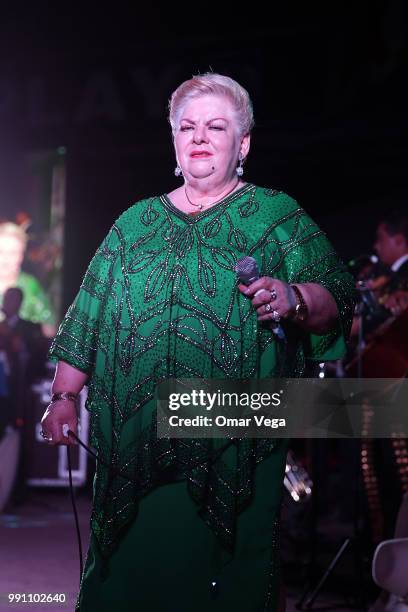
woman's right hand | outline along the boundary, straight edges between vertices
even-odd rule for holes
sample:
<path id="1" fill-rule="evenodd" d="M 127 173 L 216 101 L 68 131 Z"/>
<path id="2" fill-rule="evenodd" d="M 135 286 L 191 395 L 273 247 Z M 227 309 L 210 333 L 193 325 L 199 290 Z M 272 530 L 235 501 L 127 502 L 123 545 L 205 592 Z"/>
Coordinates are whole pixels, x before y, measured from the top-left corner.
<path id="1" fill-rule="evenodd" d="M 63 425 L 67 424 L 69 429 L 77 435 L 78 417 L 74 400 L 58 400 L 49 404 L 41 420 L 42 430 L 49 445 L 78 445 L 74 437 L 63 435 Z"/>

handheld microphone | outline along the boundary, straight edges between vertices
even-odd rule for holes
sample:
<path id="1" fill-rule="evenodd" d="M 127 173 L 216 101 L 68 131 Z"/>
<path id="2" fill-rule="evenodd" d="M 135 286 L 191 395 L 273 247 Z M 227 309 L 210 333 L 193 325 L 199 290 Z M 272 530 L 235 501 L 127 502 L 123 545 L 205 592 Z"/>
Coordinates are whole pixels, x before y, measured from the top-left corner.
<path id="1" fill-rule="evenodd" d="M 238 278 L 242 283 L 248 286 L 259 278 L 259 269 L 256 260 L 250 256 L 245 256 L 237 261 L 234 268 Z M 272 321 L 271 324 L 271 328 L 274 334 L 281 340 L 286 342 L 285 332 L 280 324 Z"/>

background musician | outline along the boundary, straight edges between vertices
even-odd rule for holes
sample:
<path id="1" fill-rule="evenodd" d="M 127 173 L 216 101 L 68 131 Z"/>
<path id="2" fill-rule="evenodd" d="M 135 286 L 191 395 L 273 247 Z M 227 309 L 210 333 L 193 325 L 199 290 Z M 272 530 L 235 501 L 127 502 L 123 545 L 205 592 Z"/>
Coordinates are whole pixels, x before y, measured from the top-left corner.
<path id="1" fill-rule="evenodd" d="M 374 247 L 381 262 L 389 267 L 389 272 L 388 281 L 384 287 L 386 291 L 383 302 L 384 307 L 389 310 L 392 314 L 398 316 L 408 305 L 408 215 L 397 211 L 394 211 L 380 222 L 377 228 Z M 375 288 L 375 280 L 367 281 L 367 287 Z"/>
<path id="2" fill-rule="evenodd" d="M 393 211 L 379 222 L 373 247 L 379 258 L 379 262 L 373 263 L 367 256 L 366 261 L 359 261 L 359 268 L 353 271 L 357 281 L 357 286 L 361 294 L 361 301 L 365 303 L 366 307 L 363 311 L 363 337 L 368 341 L 371 334 L 384 322 L 392 316 L 397 317 L 408 307 L 408 214 L 397 211 Z M 359 315 L 361 311 L 358 304 L 352 327 L 351 336 L 356 343 L 360 331 L 361 319 Z"/>

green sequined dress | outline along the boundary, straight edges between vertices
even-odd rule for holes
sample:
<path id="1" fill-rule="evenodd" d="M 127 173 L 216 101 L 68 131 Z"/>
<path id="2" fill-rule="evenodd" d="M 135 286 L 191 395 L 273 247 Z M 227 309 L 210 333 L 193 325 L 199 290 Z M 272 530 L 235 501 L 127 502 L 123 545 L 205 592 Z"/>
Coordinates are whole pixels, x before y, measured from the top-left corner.
<path id="1" fill-rule="evenodd" d="M 278 586 L 278 525 L 287 442 L 270 439 L 246 439 L 227 449 L 213 462 L 205 460 L 226 440 L 157 439 L 154 394 L 157 383 L 170 377 L 253 378 L 302 375 L 306 359 L 321 360 L 337 359 L 344 353 L 354 305 L 353 282 L 322 231 L 292 198 L 281 192 L 248 183 L 207 210 L 191 216 L 181 211 L 164 195 L 138 201 L 118 218 L 92 259 L 78 293 L 61 324 L 50 351 L 50 358 L 63 360 L 89 375 L 90 441 L 101 459 L 96 468 L 90 542 L 76 609 L 85 612 L 110 610 L 168 612 L 207 611 L 275 611 Z M 337 327 L 324 336 L 308 335 L 292 324 L 287 325 L 288 350 L 282 363 L 280 343 L 267 327 L 259 324 L 252 303 L 238 291 L 234 263 L 246 254 L 256 258 L 261 273 L 289 282 L 319 282 L 334 295 L 340 315 Z M 120 471 L 123 477 L 103 466 L 102 461 Z"/>

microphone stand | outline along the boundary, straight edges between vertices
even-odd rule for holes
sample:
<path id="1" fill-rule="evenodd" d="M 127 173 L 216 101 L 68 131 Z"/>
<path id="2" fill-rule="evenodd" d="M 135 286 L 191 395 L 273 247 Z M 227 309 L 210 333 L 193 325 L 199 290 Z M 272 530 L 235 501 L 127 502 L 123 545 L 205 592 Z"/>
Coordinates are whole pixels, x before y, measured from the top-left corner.
<path id="1" fill-rule="evenodd" d="M 359 521 L 362 515 L 361 508 L 362 501 L 361 492 L 362 487 L 359 486 L 360 476 L 360 446 L 355 439 L 351 441 L 355 444 L 353 450 L 354 458 L 354 495 L 353 530 L 352 535 L 345 538 L 313 590 L 312 585 L 315 576 L 317 527 L 318 503 L 315 498 L 318 491 L 316 487 L 316 476 L 317 470 L 313 469 L 312 477 L 314 484 L 312 504 L 312 551 L 309 563 L 309 583 L 298 601 L 295 605 L 296 609 L 303 611 L 316 610 L 313 605 L 326 582 L 333 573 L 344 553 L 351 548 L 353 553 L 355 568 L 360 592 L 355 599 L 354 606 L 347 602 L 347 607 L 363 610 L 367 610 L 367 604 L 364 574 L 363 551 L 361 533 Z M 357 349 L 357 377 L 362 380 L 363 370 L 363 353 L 365 346 L 364 333 L 366 318 L 373 312 L 371 297 L 366 295 L 366 289 L 359 292 L 360 298 L 356 310 L 359 323 Z M 344 607 L 344 603 L 333 603 L 323 608 L 327 610 Z M 312 452 L 312 463 L 316 461 L 316 452 Z"/>

